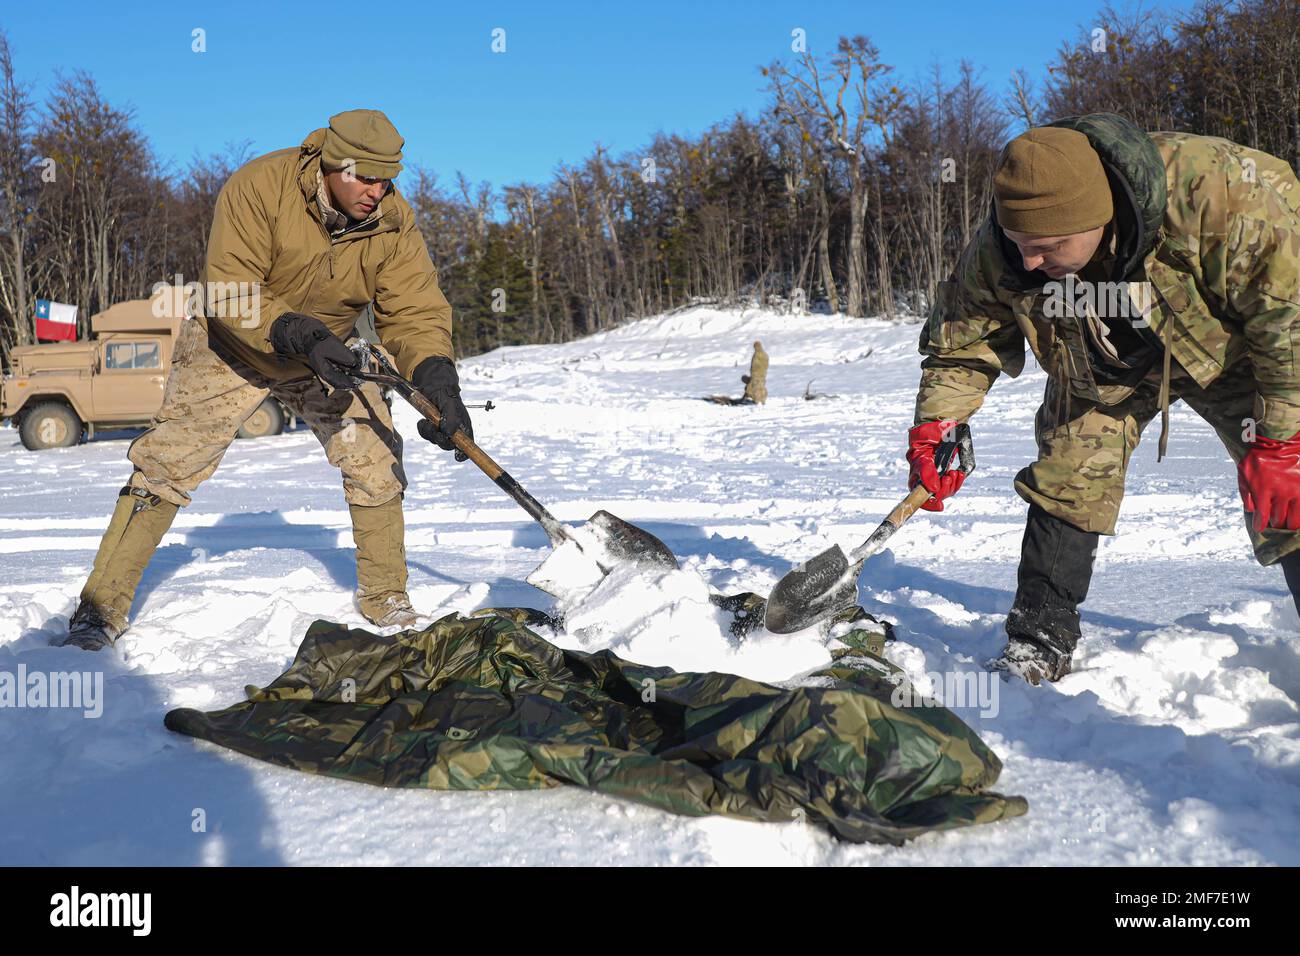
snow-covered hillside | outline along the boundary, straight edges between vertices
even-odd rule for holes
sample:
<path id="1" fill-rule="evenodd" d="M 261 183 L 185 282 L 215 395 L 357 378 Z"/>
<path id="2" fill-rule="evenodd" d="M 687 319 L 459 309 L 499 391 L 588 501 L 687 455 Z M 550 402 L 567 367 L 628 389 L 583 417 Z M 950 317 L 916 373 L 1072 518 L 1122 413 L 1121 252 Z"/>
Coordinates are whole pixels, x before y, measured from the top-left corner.
<path id="1" fill-rule="evenodd" d="M 121 438 L 36 455 L 23 450 L 13 429 L 0 430 L 0 671 L 104 671 L 104 709 L 96 720 L 71 710 L 0 709 L 0 863 L 431 863 L 1300 864 L 1300 623 L 1278 570 L 1257 567 L 1246 542 L 1232 467 L 1209 427 L 1176 405 L 1169 459 L 1156 465 L 1153 433 L 1134 457 L 1119 536 L 1103 540 L 1074 673 L 1055 686 L 983 685 L 997 697 L 953 707 L 1005 760 L 997 790 L 1028 797 L 1027 817 L 925 837 L 901 849 L 842 845 L 814 827 L 682 818 L 572 788 L 523 794 L 390 791 L 278 769 L 165 731 L 162 714 L 178 706 L 213 709 L 241 700 L 245 684 L 266 684 L 285 668 L 308 624 L 317 616 L 357 624 L 350 528 L 339 482 L 309 431 L 237 444 L 166 537 L 138 592 L 132 629 L 104 655 L 46 646 L 63 629 L 129 466 Z M 732 639 L 701 606 L 706 589 L 766 591 L 792 564 L 833 544 L 856 545 L 906 492 L 903 452 L 919 370 L 916 325 L 696 308 L 562 346 L 506 348 L 462 364 L 465 398 L 499 405 L 474 417 L 478 442 L 562 519 L 577 524 L 602 507 L 661 536 L 688 572 L 623 602 L 599 601 L 571 619 L 561 643 L 682 669 L 718 669 L 784 682 L 827 662 L 827 645 L 813 634 Z M 975 671 L 1001 648 L 1026 508 L 1011 488 L 1012 475 L 1035 454 L 1031 426 L 1044 381 L 1038 369 L 999 383 L 972 424 L 979 470 L 942 514 L 919 513 L 864 570 L 860 603 L 898 626 L 887 654 L 925 691 L 941 676 Z M 410 409 L 399 408 L 411 486 L 406 498 L 412 600 L 430 617 L 490 605 L 549 606 L 553 600 L 524 581 L 550 551 L 544 533 L 474 468 L 419 440 Z M 712 392 L 738 395 L 754 338 L 772 355 L 766 407 L 726 407 L 699 400 Z"/>

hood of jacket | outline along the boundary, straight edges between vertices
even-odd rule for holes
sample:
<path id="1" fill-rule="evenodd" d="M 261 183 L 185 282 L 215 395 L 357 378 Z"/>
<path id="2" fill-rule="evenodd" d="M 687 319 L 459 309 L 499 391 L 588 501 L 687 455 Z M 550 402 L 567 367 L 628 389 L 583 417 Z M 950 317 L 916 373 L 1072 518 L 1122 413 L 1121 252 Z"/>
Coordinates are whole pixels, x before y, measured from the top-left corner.
<path id="1" fill-rule="evenodd" d="M 1167 192 L 1165 164 L 1155 144 L 1147 133 L 1122 116 L 1103 112 L 1064 118 L 1045 125 L 1071 129 L 1084 133 L 1099 156 L 1111 187 L 1115 215 L 1116 257 L 1111 281 L 1123 281 L 1139 271 L 1146 257 L 1158 244 L 1167 204 Z M 1007 268 L 1002 280 L 1004 285 L 1019 292 L 1041 288 L 1050 278 L 1042 270 L 1025 270 L 1017 249 L 999 228 L 995 230 Z M 996 208 L 990 214 L 997 227 Z"/>

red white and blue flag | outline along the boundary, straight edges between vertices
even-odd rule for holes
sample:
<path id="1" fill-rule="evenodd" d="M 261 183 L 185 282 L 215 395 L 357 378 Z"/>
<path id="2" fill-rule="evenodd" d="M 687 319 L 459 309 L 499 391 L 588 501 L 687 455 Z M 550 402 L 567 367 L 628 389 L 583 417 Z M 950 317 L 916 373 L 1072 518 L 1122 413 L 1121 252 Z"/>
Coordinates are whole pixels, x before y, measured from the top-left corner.
<path id="1" fill-rule="evenodd" d="M 44 340 L 75 340 L 77 336 L 77 306 L 41 299 L 36 301 L 36 338 Z"/>

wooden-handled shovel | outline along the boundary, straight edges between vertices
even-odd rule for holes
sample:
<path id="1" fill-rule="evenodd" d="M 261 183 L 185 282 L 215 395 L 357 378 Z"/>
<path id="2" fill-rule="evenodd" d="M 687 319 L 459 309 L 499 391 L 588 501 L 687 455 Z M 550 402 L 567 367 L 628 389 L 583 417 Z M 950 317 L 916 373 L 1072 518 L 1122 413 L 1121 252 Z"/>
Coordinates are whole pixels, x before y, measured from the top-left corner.
<path id="1" fill-rule="evenodd" d="M 847 555 L 836 545 L 787 573 L 776 585 L 766 604 L 765 626 L 774 633 L 790 633 L 801 630 L 856 602 L 859 576 L 866 559 L 880 550 L 892 536 L 931 496 L 931 492 L 920 483 L 894 508 L 868 539 Z M 962 423 L 954 430 L 953 440 L 941 442 L 934 458 L 941 474 L 949 470 L 954 452 L 959 456 L 958 469 L 968 475 L 976 468 L 969 425 Z"/>
<path id="2" fill-rule="evenodd" d="M 657 537 L 601 509 L 589 519 L 589 525 L 601 548 L 601 554 L 590 555 L 606 575 L 615 564 L 627 562 L 677 569 L 678 563 L 672 552 Z M 591 552 L 579 539 L 459 428 L 451 438 L 452 444 L 530 515 L 542 527 L 554 547 L 571 540 L 580 550 Z M 351 377 L 391 388 L 402 396 L 427 420 L 437 426 L 442 419 L 435 405 L 398 372 L 383 353 L 368 343 L 362 342 L 352 347 L 359 357 L 360 370 L 346 372 Z"/>

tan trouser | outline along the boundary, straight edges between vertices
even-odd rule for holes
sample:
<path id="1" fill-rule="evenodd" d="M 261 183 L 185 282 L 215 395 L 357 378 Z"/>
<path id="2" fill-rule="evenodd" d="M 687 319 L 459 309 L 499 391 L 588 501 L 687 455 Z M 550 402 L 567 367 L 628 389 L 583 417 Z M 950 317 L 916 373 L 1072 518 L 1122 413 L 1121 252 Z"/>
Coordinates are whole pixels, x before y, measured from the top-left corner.
<path id="1" fill-rule="evenodd" d="M 309 425 L 324 448 L 329 461 L 342 471 L 345 498 L 350 505 L 382 506 L 404 491 L 407 483 L 401 462 L 402 441 L 378 386 L 367 382 L 359 391 L 337 390 L 327 396 L 315 376 L 277 383 L 228 355 L 213 350 L 203 327 L 193 320 L 182 322 L 161 407 L 151 428 L 132 442 L 127 456 L 136 467 L 130 483 L 182 507 L 190 503 L 192 492 L 214 472 L 245 419 L 269 396 L 273 396 Z"/>

